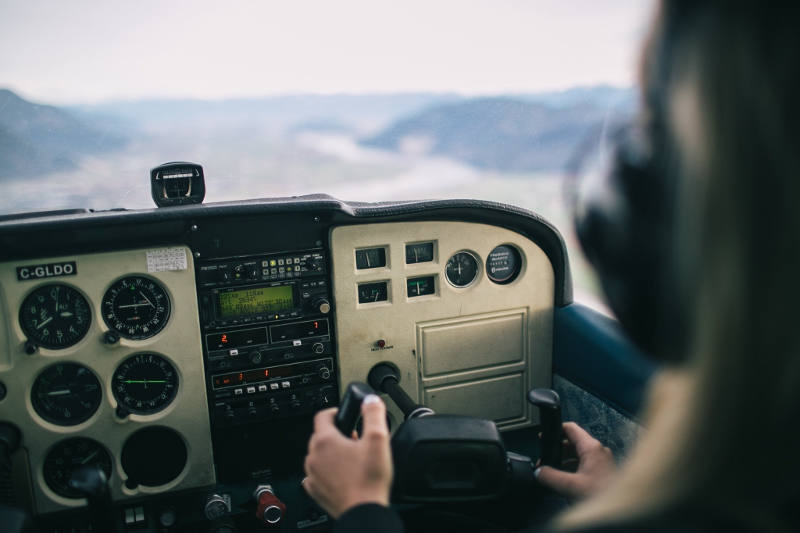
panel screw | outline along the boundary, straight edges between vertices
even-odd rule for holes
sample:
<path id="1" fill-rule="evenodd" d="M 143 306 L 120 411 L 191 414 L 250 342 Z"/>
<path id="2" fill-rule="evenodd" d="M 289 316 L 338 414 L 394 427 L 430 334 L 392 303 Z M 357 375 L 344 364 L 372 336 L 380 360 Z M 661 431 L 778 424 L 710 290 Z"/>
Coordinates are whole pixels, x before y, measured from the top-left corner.
<path id="1" fill-rule="evenodd" d="M 196 224 L 192 224 L 190 228 L 192 232 L 194 232 L 198 231 L 199 228 L 198 227 Z"/>

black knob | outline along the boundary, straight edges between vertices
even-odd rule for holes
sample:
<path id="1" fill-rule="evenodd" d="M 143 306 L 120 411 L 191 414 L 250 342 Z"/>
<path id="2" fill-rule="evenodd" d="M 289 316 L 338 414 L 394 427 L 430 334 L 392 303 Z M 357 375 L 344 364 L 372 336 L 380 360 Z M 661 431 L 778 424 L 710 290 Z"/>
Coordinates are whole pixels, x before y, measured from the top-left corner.
<path id="1" fill-rule="evenodd" d="M 204 512 L 208 520 L 213 520 L 228 515 L 231 511 L 232 507 L 231 502 L 231 497 L 227 494 L 210 494 L 207 498 L 204 508 Z"/>
<path id="2" fill-rule="evenodd" d="M 322 379 L 325 380 L 329 379 L 331 375 L 331 373 L 330 369 L 324 366 L 320 368 L 319 369 L 319 374 Z"/>
<path id="3" fill-rule="evenodd" d="M 351 382 L 348 386 L 343 397 L 340 407 L 335 418 L 335 425 L 345 436 L 349 437 L 356 426 L 361 410 L 361 405 L 365 397 L 370 394 L 375 394 L 374 390 L 367 384 L 360 382 Z"/>
<path id="4" fill-rule="evenodd" d="M 107 344 L 113 344 L 117 343 L 120 339 L 120 337 L 118 333 L 111 331 L 107 331 L 106 333 L 105 331 L 103 338 L 103 342 Z"/>
<path id="5" fill-rule="evenodd" d="M 250 360 L 252 364 L 258 364 L 262 361 L 263 357 L 261 352 L 255 351 L 257 352 L 253 352 L 250 356 Z"/>
<path id="6" fill-rule="evenodd" d="M 37 351 L 38 347 L 36 344 L 29 340 L 26 340 L 24 346 L 24 350 L 26 354 L 31 355 L 35 353 Z"/>
<path id="7" fill-rule="evenodd" d="M 325 349 L 323 344 L 319 342 L 312 344 L 312 351 L 316 354 L 321 354 L 323 353 Z"/>
<path id="8" fill-rule="evenodd" d="M 551 389 L 540 388 L 531 390 L 528 394 L 528 401 L 539 409 L 541 428 L 541 458 L 542 464 L 559 468 L 561 464 L 561 453 L 562 429 L 560 399 L 557 393 Z"/>
<path id="9" fill-rule="evenodd" d="M 319 298 L 314 301 L 313 306 L 319 313 L 326 314 L 330 313 L 331 307 L 330 302 L 325 298 Z"/>

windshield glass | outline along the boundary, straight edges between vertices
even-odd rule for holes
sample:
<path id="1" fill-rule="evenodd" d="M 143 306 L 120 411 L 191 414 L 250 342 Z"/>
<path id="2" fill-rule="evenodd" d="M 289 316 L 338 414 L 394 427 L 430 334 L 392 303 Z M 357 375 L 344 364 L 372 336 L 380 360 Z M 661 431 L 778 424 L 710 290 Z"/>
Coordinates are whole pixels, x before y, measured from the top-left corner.
<path id="1" fill-rule="evenodd" d="M 333 2 L 88 1 L 77 2 L 0 0 L 0 214 L 66 208 L 151 208 L 149 169 L 167 161 L 190 161 L 204 165 L 207 202 L 320 193 L 346 200 L 372 201 L 435 198 L 476 198 L 516 204 L 544 215 L 572 240 L 561 193 L 563 168 L 587 133 L 616 117 L 630 115 L 635 107 L 636 58 L 652 6 L 650 1 L 596 0 L 416 1 L 357 0 Z M 576 284 L 581 287 L 582 267 L 576 267 Z"/>

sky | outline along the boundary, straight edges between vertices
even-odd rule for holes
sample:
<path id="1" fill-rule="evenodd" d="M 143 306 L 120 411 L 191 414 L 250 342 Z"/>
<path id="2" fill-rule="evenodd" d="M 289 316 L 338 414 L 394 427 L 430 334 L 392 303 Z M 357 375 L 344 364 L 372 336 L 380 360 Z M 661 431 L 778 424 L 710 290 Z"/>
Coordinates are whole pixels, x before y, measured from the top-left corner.
<path id="1" fill-rule="evenodd" d="M 557 90 L 580 85 L 606 84 L 629 87 L 635 80 L 637 54 L 654 6 L 653 0 L 282 0 L 278 1 L 138 0 L 0 0 L 0 85 L 31 99 L 63 105 L 149 98 L 222 99 L 296 93 L 376 93 L 421 91 L 492 94 Z"/>

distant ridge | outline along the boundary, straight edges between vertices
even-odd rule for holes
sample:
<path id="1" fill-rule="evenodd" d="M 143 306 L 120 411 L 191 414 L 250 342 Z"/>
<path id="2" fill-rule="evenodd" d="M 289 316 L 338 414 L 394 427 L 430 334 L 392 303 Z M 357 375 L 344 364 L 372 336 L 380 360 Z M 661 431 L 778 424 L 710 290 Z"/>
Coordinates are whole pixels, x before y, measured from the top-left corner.
<path id="1" fill-rule="evenodd" d="M 363 145 L 401 152 L 418 152 L 449 157 L 466 162 L 478 168 L 510 172 L 553 171 L 562 170 L 582 141 L 612 116 L 624 116 L 630 114 L 634 106 L 624 94 L 617 94 L 618 103 L 611 111 L 606 105 L 609 95 L 605 93 L 603 102 L 595 103 L 588 92 L 537 97 L 533 96 L 483 98 L 436 106 L 396 122 L 378 134 L 361 140 Z M 544 104 L 549 100 L 553 101 L 551 105 Z"/>
<path id="2" fill-rule="evenodd" d="M 29 102 L 8 89 L 0 89 L 0 179 L 24 178 L 59 170 L 76 169 L 76 161 L 84 154 L 100 153 L 121 148 L 127 140 L 117 132 L 110 133 L 101 127 L 77 118 L 61 108 Z"/>

